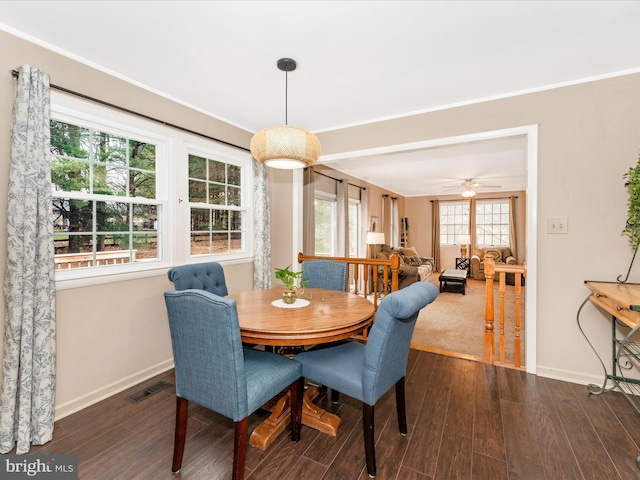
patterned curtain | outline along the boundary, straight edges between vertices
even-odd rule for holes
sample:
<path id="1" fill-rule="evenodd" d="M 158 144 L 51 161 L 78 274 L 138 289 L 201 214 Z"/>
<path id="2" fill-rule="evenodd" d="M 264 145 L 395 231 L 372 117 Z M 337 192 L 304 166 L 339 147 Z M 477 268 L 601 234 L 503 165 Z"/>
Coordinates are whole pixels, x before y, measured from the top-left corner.
<path id="1" fill-rule="evenodd" d="M 50 107 L 48 74 L 27 66 L 21 66 L 15 83 L 12 125 L 7 222 L 7 260 L 4 281 L 4 290 L 6 306 L 0 421 L 0 452 L 7 453 L 16 446 L 16 454 L 28 453 L 31 443 L 37 446 L 52 440 L 54 421 L 56 355 L 55 288 L 50 159 Z"/>
<path id="2" fill-rule="evenodd" d="M 253 250 L 254 258 L 254 279 L 253 284 L 255 290 L 271 288 L 271 281 L 272 277 L 271 268 L 271 249 L 270 226 L 270 197 L 267 167 L 256 160 L 252 159 L 253 164 L 254 180 L 253 194 L 254 210 L 253 232 L 254 240 Z"/>

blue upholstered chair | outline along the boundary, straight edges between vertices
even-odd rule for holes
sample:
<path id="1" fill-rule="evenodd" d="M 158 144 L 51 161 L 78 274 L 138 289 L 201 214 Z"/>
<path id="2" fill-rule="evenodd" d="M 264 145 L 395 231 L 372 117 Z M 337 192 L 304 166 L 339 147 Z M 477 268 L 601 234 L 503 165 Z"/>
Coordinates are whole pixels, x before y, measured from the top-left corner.
<path id="1" fill-rule="evenodd" d="M 308 281 L 307 288 L 318 288 L 328 290 L 346 291 L 346 281 L 347 263 L 328 260 L 306 260 L 301 263 L 302 275 L 302 281 Z M 339 392 L 332 390 L 331 395 L 331 401 L 335 404 L 339 403 Z M 320 388 L 322 394 L 326 393 L 327 387 L 323 385 Z M 323 344 L 322 349 L 328 346 Z"/>
<path id="2" fill-rule="evenodd" d="M 330 290 L 346 291 L 346 273 L 347 263 L 343 262 L 338 262 L 330 260 L 306 260 L 302 262 L 301 267 L 303 272 L 302 277 L 302 281 L 308 281 L 308 287 Z"/>
<path id="3" fill-rule="evenodd" d="M 223 268 L 218 262 L 207 262 L 209 263 L 189 264 L 171 268 L 168 272 L 168 279 L 173 282 L 176 290 L 195 289 L 204 290 L 219 296 L 223 297 L 228 295 Z"/>
<path id="4" fill-rule="evenodd" d="M 363 405 L 363 422 L 367 470 L 370 477 L 374 477 L 376 472 L 374 441 L 374 406 L 378 399 L 395 384 L 398 423 L 402 436 L 407 434 L 404 382 L 411 339 L 419 311 L 435 299 L 439 289 L 429 282 L 417 282 L 382 298 L 377 311 L 375 322 L 369 333 L 366 345 L 353 341 L 324 349 L 310 350 L 299 354 L 293 357 L 301 363 L 303 376 L 313 381 L 329 387 L 361 401 Z"/>
<path id="5" fill-rule="evenodd" d="M 233 420 L 235 428 L 233 475 L 234 480 L 243 478 L 246 449 L 248 416 L 268 401 L 286 389 L 290 388 L 292 439 L 295 443 L 300 439 L 303 384 L 300 365 L 297 361 L 275 354 L 242 347 L 235 300 L 221 297 L 202 290 L 188 289 L 165 292 L 164 296 L 168 315 L 175 367 L 177 405 L 174 449 L 172 469 L 174 473 L 181 469 L 186 435 L 188 402 L 192 401 Z"/>

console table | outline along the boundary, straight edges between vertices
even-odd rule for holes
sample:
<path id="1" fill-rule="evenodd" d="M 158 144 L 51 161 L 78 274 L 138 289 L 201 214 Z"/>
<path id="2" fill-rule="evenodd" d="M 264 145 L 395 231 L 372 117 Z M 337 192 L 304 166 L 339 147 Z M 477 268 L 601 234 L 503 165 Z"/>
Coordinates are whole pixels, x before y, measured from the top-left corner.
<path id="1" fill-rule="evenodd" d="M 596 354 L 598 355 L 583 331 L 580 322 L 580 310 L 588 300 L 612 316 L 612 328 L 611 333 L 612 349 L 611 372 L 607 371 L 604 362 L 600 359 L 602 365 L 605 372 L 605 378 L 602 386 L 594 385 L 588 385 L 590 392 L 598 395 L 607 391 L 618 390 L 625 396 L 640 414 L 640 380 L 624 374 L 635 369 L 640 361 L 640 342 L 632 340 L 633 335 L 640 329 L 640 284 L 625 284 L 614 282 L 585 281 L 586 285 L 591 289 L 592 293 L 579 309 L 577 318 L 578 326 Z M 613 383 L 612 387 L 606 388 L 609 381 Z"/>

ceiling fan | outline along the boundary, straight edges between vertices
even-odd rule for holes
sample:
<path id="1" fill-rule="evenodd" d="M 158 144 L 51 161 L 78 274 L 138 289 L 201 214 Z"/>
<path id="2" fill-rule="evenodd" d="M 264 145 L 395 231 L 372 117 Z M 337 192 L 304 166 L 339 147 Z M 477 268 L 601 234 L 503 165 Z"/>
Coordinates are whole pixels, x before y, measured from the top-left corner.
<path id="1" fill-rule="evenodd" d="M 466 198 L 472 197 L 476 195 L 476 190 L 481 189 L 488 189 L 501 188 L 501 185 L 489 185 L 477 183 L 472 180 L 474 179 L 465 179 L 460 182 L 459 186 L 452 187 L 444 191 L 453 191 L 457 190 L 462 189 L 462 196 Z"/>

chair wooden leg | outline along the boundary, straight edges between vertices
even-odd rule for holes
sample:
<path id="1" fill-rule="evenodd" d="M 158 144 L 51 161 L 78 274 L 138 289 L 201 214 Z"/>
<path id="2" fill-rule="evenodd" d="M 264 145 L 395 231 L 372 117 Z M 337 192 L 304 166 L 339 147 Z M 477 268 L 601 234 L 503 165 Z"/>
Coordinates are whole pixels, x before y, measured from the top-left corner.
<path id="1" fill-rule="evenodd" d="M 371 406 L 363 402 L 363 428 L 367 469 L 368 474 L 371 478 L 375 477 L 376 473 L 375 448 L 374 441 L 374 406 Z"/>
<path id="2" fill-rule="evenodd" d="M 397 414 L 399 429 L 400 433 L 404 436 L 408 435 L 407 434 L 406 410 L 405 389 L 405 377 L 402 377 L 395 385 Z"/>
<path id="3" fill-rule="evenodd" d="M 174 449 L 172 467 L 172 472 L 176 473 L 181 469 L 185 444 L 188 412 L 188 400 L 180 397 L 176 397 L 177 400 L 176 405 L 175 434 L 174 439 Z"/>
<path id="4" fill-rule="evenodd" d="M 291 415 L 292 441 L 296 444 L 300 439 L 301 435 L 302 415 L 302 407 L 304 391 L 304 379 L 302 376 L 290 386 L 290 405 Z"/>
<path id="5" fill-rule="evenodd" d="M 235 431 L 234 440 L 234 452 L 233 465 L 232 480 L 242 480 L 244 477 L 244 471 L 246 454 L 248 419 L 247 417 L 237 422 L 234 422 Z"/>

